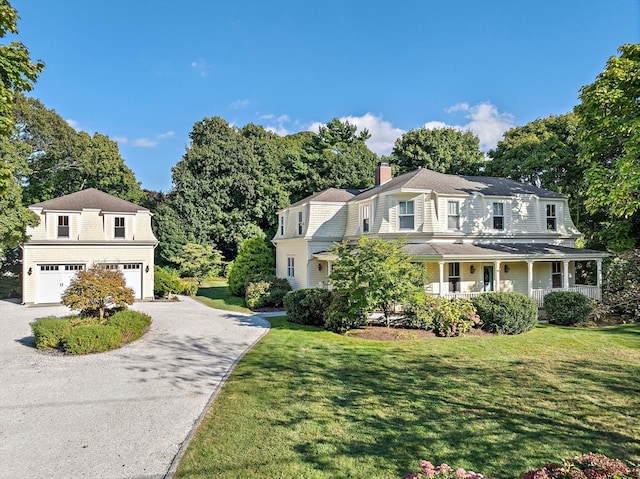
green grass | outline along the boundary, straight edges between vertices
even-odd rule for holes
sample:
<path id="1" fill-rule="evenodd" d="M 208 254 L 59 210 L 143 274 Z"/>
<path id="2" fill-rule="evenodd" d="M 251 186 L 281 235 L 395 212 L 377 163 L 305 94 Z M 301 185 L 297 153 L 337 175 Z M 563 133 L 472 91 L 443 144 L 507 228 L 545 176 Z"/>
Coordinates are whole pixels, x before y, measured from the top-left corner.
<path id="1" fill-rule="evenodd" d="M 443 462 L 498 478 L 518 478 L 529 469 L 590 450 L 627 461 L 640 462 L 640 323 L 595 329 L 542 326 L 520 336 L 444 338 L 387 343 L 340 336 L 310 327 L 289 324 L 282 318 L 273 318 L 271 331 L 240 362 L 207 414 L 181 462 L 175 478 L 399 478 L 418 469 L 419 459 Z"/>
<path id="2" fill-rule="evenodd" d="M 195 299 L 208 306 L 213 308 L 230 311 L 252 313 L 246 306 L 244 298 L 237 297 L 230 294 L 227 287 L 227 283 L 225 279 L 210 279 L 203 282 L 203 286 L 198 289 Z"/>

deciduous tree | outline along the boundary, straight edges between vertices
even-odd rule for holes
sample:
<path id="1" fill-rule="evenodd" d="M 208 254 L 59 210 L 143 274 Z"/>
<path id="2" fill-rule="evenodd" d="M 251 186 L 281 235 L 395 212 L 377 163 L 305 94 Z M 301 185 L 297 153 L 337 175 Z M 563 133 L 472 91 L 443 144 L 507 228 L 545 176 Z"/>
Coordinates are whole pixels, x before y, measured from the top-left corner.
<path id="1" fill-rule="evenodd" d="M 200 286 L 203 280 L 209 277 L 216 276 L 220 273 L 220 269 L 222 264 L 222 253 L 210 245 L 202 245 L 194 243 L 188 243 L 183 246 L 177 257 L 173 258 L 172 261 L 179 266 L 180 275 L 183 277 L 191 277 L 195 278 Z"/>

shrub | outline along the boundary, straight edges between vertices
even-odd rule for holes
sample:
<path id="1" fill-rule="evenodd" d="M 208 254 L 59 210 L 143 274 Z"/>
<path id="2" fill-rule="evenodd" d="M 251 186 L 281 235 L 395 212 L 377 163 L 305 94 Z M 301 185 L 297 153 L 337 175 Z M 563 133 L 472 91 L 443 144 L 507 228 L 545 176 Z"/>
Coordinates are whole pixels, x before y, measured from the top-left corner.
<path id="1" fill-rule="evenodd" d="M 117 327 L 106 325 L 83 325 L 75 328 L 69 333 L 64 342 L 64 350 L 66 354 L 76 355 L 108 351 L 116 348 L 122 343 L 122 335 L 120 331 Z"/>
<path id="2" fill-rule="evenodd" d="M 594 309 L 592 302 L 588 297 L 578 292 L 562 291 L 556 291 L 548 294 L 544 297 L 544 308 L 548 319 L 550 323 L 562 325 L 573 325 L 587 322 Z"/>
<path id="3" fill-rule="evenodd" d="M 228 288 L 231 294 L 242 297 L 245 296 L 248 276 L 266 274 L 273 275 L 275 264 L 274 253 L 264 239 L 257 237 L 247 239 L 242 243 L 237 255 L 230 268 L 228 278 Z"/>
<path id="4" fill-rule="evenodd" d="M 421 292 L 413 297 L 405 309 L 405 315 L 400 322 L 402 326 L 420 329 L 433 330 L 436 335 L 449 337 L 464 334 L 479 324 L 480 320 L 472 303 L 468 300 L 451 300 Z"/>
<path id="5" fill-rule="evenodd" d="M 182 278 L 178 281 L 180 281 L 180 289 L 179 293 L 184 295 L 193 296 L 197 293 L 199 286 L 198 280 L 195 278 Z"/>
<path id="6" fill-rule="evenodd" d="M 154 294 L 159 297 L 167 297 L 173 294 L 180 294 L 183 290 L 183 285 L 182 283 L 175 273 L 160 267 L 156 265 L 154 268 Z"/>
<path id="7" fill-rule="evenodd" d="M 552 463 L 545 464 L 542 468 L 528 471 L 521 479 L 563 479 L 567 478 L 576 479 L 636 479 L 640 478 L 640 468 L 631 469 L 621 461 L 616 459 L 611 459 L 602 454 L 588 453 L 581 456 L 573 458 L 565 459 L 562 464 Z"/>
<path id="8" fill-rule="evenodd" d="M 288 321 L 299 324 L 309 325 L 323 327 L 325 324 L 325 319 L 326 313 L 331 303 L 332 297 L 331 291 L 317 288 L 311 288 L 292 291 L 288 292 L 284 297 L 283 304 L 287 312 L 287 317 Z"/>
<path id="9" fill-rule="evenodd" d="M 622 253 L 617 253 L 608 263 L 605 269 L 602 290 L 602 300 L 604 312 L 619 314 L 624 318 L 634 321 L 640 321 L 640 249 L 637 249 Z"/>
<path id="10" fill-rule="evenodd" d="M 60 347 L 64 339 L 67 337 L 71 330 L 70 320 L 65 318 L 61 318 L 47 317 L 30 324 L 34 335 L 36 348 L 41 349 L 56 348 Z"/>
<path id="11" fill-rule="evenodd" d="M 521 293 L 513 292 L 491 292 L 489 293 L 484 293 L 473 298 L 472 301 L 480 318 L 482 324 L 482 328 L 490 332 L 501 334 L 519 334 L 530 330 L 537 324 L 538 316 L 538 309 L 536 301 Z"/>
<path id="12" fill-rule="evenodd" d="M 343 292 L 337 291 L 332 293 L 332 299 L 326 314 L 325 329 L 341 334 L 347 331 L 365 325 L 367 319 L 365 315 L 354 308 L 350 301 L 349 295 Z"/>
<path id="13" fill-rule="evenodd" d="M 127 310 L 116 312 L 109 320 L 107 324 L 116 328 L 121 332 L 121 341 L 124 343 L 128 343 L 141 337 L 152 322 L 151 317 L 146 314 L 137 311 Z"/>
<path id="14" fill-rule="evenodd" d="M 246 294 L 245 299 L 247 306 L 252 309 L 271 307 L 282 307 L 284 296 L 292 289 L 286 279 L 281 279 L 271 275 L 264 275 L 262 276 L 254 276 L 248 283 L 246 287 Z"/>

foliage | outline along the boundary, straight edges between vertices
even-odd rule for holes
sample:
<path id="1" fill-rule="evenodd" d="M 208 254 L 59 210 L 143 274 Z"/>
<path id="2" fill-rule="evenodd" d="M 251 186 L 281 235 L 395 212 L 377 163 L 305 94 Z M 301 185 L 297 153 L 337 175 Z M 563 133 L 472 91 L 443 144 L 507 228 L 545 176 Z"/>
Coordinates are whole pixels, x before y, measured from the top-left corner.
<path id="1" fill-rule="evenodd" d="M 594 310 L 592 302 L 588 297 L 581 293 L 569 291 L 554 291 L 544 296 L 544 308 L 548 319 L 550 323 L 562 325 L 570 325 L 586 323 Z"/>
<path id="2" fill-rule="evenodd" d="M 411 257 L 401 249 L 404 244 L 402 241 L 390 242 L 380 238 L 369 239 L 366 235 L 361 235 L 355 248 L 344 242 L 335 244 L 331 251 L 338 257 L 332 266 L 331 278 L 333 286 L 349 296 L 349 306 L 354 317 L 361 315 L 367 316 L 377 308 L 383 311 L 388 326 L 395 305 L 403 303 L 424 286 L 423 269 L 411 262 Z"/>
<path id="3" fill-rule="evenodd" d="M 44 63 L 40 60 L 33 62 L 30 58 L 28 49 L 20 42 L 14 41 L 7 45 L 0 45 L 0 137 L 7 135 L 13 126 L 11 110 L 15 93 L 31 90 L 39 75 L 44 68 Z M 16 11 L 7 0 L 0 0 L 0 38 L 4 38 L 7 33 L 18 34 L 17 21 L 19 17 Z M 0 195 L 4 192 L 0 186 Z M 2 177 L 2 170 L 0 170 L 0 177 Z"/>
<path id="4" fill-rule="evenodd" d="M 294 290 L 285 295 L 283 302 L 287 315 L 288 321 L 300 324 L 324 327 L 325 323 L 325 316 L 332 300 L 332 294 L 330 290 L 315 288 Z"/>
<path id="5" fill-rule="evenodd" d="M 183 285 L 177 275 L 171 271 L 156 265 L 154 267 L 154 294 L 157 296 L 162 298 L 167 297 L 173 294 L 180 294 L 183 289 Z"/>
<path id="6" fill-rule="evenodd" d="M 272 275 L 256 275 L 249 277 L 246 289 L 245 301 L 248 307 L 252 309 L 256 309 L 268 307 L 282 307 L 283 303 L 283 299 L 287 293 L 291 291 L 291 287 L 287 280 L 282 278 L 278 278 Z"/>
<path id="7" fill-rule="evenodd" d="M 437 172 L 458 175 L 478 175 L 484 163 L 484 154 L 480 151 L 479 140 L 471 131 L 461 131 L 454 128 L 447 127 L 434 129 L 422 128 L 408 131 L 396 140 L 391 156 L 390 161 L 398 166 L 401 173 L 412 171 L 420 167 L 424 167 Z"/>
<path id="8" fill-rule="evenodd" d="M 73 328 L 65 339 L 63 347 L 66 354 L 76 355 L 103 352 L 111 350 L 119 347 L 122 341 L 122 335 L 120 330 L 116 326 L 94 324 L 82 325 Z"/>
<path id="9" fill-rule="evenodd" d="M 405 308 L 405 317 L 402 321 L 403 325 L 420 329 L 433 330 L 436 335 L 449 337 L 462 335 L 479 324 L 480 320 L 471 301 L 462 299 L 458 300 L 450 300 L 446 298 L 435 296 L 422 291 L 413 296 Z"/>
<path id="10" fill-rule="evenodd" d="M 579 119 L 578 139 L 580 147 L 579 160 L 586 167 L 585 182 L 588 186 L 586 206 L 590 212 L 603 212 L 610 220 L 605 224 L 609 239 L 609 247 L 620 250 L 640 245 L 640 101 L 640 74 L 640 44 L 625 44 L 618 49 L 620 56 L 612 56 L 608 61 L 605 69 L 592 84 L 582 87 L 580 97 L 581 103 L 574 109 Z"/>
<path id="11" fill-rule="evenodd" d="M 34 335 L 36 348 L 41 350 L 51 348 L 56 348 L 60 347 L 64 339 L 67 337 L 71 330 L 71 325 L 69 319 L 64 318 L 46 317 L 30 324 Z"/>
<path id="12" fill-rule="evenodd" d="M 636 321 L 640 321 L 640 248 L 623 253 L 616 254 L 606 266 L 603 277 L 602 293 L 605 312 L 620 314 L 624 317 Z"/>
<path id="13" fill-rule="evenodd" d="M 538 307 L 536 301 L 522 293 L 512 292 L 488 292 L 475 297 L 471 300 L 480 318 L 482 324 L 482 328 L 490 332 L 500 334 L 518 334 L 526 332 L 534 328 L 538 321 Z"/>
<path id="14" fill-rule="evenodd" d="M 199 288 L 202 283 L 195 278 L 180 278 L 181 288 L 180 294 L 183 294 L 189 296 L 194 296 L 197 292 Z"/>
<path id="15" fill-rule="evenodd" d="M 147 314 L 131 310 L 125 310 L 117 312 L 110 317 L 106 325 L 117 328 L 121 334 L 121 342 L 126 343 L 133 341 L 141 337 L 150 325 L 152 321 L 151 317 Z"/>
<path id="16" fill-rule="evenodd" d="M 340 334 L 352 329 L 364 326 L 367 322 L 367 318 L 362 309 L 358 307 L 359 303 L 354 303 L 354 301 L 348 292 L 337 290 L 333 292 L 331 302 L 326 312 L 325 329 Z"/>
<path id="17" fill-rule="evenodd" d="M 256 274 L 273 274 L 275 267 L 275 259 L 273 250 L 262 237 L 255 237 L 247 239 L 243 242 L 231 267 L 228 277 L 229 291 L 236 296 L 244 296 L 246 292 L 246 285 L 248 276 Z"/>
<path id="18" fill-rule="evenodd" d="M 222 263 L 222 254 L 211 245 L 202 245 L 194 243 L 188 243 L 182 246 L 181 250 L 176 257 L 172 258 L 172 262 L 178 265 L 181 276 L 192 277 L 196 278 L 198 285 L 202 284 L 203 279 L 210 277 L 217 276 L 220 270 Z"/>
<path id="19" fill-rule="evenodd" d="M 134 301 L 134 293 L 132 289 L 126 286 L 126 281 L 121 271 L 117 270 L 104 269 L 98 266 L 94 266 L 86 270 L 78 272 L 62 295 L 62 303 L 74 310 L 79 310 L 83 315 L 104 317 L 106 308 L 125 308 Z"/>
<path id="20" fill-rule="evenodd" d="M 568 478 L 575 479 L 640 479 L 640 468 L 631 469 L 623 462 L 617 459 L 612 459 L 602 454 L 592 453 L 588 453 L 577 457 L 565 459 L 562 464 L 556 463 L 548 463 L 540 469 L 529 470 L 521 479 L 564 479 Z"/>
<path id="21" fill-rule="evenodd" d="M 420 479 L 424 478 L 443 479 L 484 479 L 483 475 L 471 471 L 467 471 L 462 468 L 453 469 L 448 464 L 444 463 L 438 466 L 434 466 L 431 462 L 423 460 L 424 461 L 420 461 L 420 472 L 409 474 L 404 476 L 403 479 Z"/>

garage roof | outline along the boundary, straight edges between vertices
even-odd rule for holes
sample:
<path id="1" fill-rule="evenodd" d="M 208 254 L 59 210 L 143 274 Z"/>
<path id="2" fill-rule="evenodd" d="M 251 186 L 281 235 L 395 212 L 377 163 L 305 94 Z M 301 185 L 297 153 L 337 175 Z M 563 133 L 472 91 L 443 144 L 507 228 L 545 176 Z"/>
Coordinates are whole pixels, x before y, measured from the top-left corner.
<path id="1" fill-rule="evenodd" d="M 31 205 L 31 207 L 40 208 L 45 210 L 68 211 L 81 211 L 84 209 L 96 209 L 107 212 L 128 213 L 134 213 L 140 211 L 148 211 L 148 209 L 127 201 L 118 198 L 94 188 L 89 188 L 60 197 Z"/>

